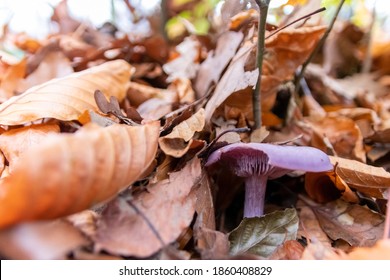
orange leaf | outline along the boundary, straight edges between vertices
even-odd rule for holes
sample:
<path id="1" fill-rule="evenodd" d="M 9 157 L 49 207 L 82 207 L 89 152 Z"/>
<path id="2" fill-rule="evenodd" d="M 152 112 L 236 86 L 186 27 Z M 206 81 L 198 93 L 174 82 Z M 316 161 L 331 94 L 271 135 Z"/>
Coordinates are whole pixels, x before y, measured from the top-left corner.
<path id="1" fill-rule="evenodd" d="M 45 124 L 38 124 L 9 130 L 0 135 L 0 149 L 4 155 L 8 162 L 9 167 L 9 171 L 12 172 L 13 167 L 17 162 L 19 158 L 23 153 L 27 151 L 32 147 L 39 144 L 47 137 L 48 133 L 59 133 L 60 131 L 58 124 L 53 124 L 47 123 Z"/>
<path id="2" fill-rule="evenodd" d="M 363 194 L 377 198 L 386 198 L 384 195 L 385 191 L 390 188 L 390 173 L 386 172 L 383 168 L 371 166 L 354 160 L 351 160 L 338 157 L 329 156 L 332 164 L 336 167 L 334 171 L 315 174 L 311 173 L 306 173 L 305 188 L 310 197 L 316 201 L 321 202 L 326 202 L 340 197 L 341 193 L 347 201 L 353 201 L 353 194 L 349 188 L 350 187 L 355 189 Z"/>
<path id="3" fill-rule="evenodd" d="M 328 138 L 333 147 L 337 154 L 341 157 L 359 160 L 365 162 L 366 158 L 365 153 L 363 146 L 363 138 L 360 129 L 352 119 L 339 115 L 332 114 L 334 115 L 332 116 L 329 115 L 323 118 L 315 120 L 307 120 L 317 134 L 323 137 L 319 138 Z M 314 143 L 313 142 L 313 146 L 320 148 L 320 144 Z"/>
<path id="4" fill-rule="evenodd" d="M 336 174 L 349 186 L 352 187 L 361 192 L 369 196 L 372 196 L 378 198 L 384 198 L 384 192 L 390 188 L 390 173 L 385 171 L 383 168 L 371 166 L 354 160 L 350 160 L 342 158 L 337 157 L 329 156 L 332 164 L 336 165 L 337 162 Z"/>
<path id="5" fill-rule="evenodd" d="M 2 101 L 7 99 L 13 96 L 16 92 L 16 91 L 18 84 L 23 78 L 26 73 L 26 67 L 27 61 L 28 60 L 24 59 L 19 62 L 15 64 L 11 65 L 8 66 L 5 71 L 0 77 L 0 97 Z"/>
<path id="6" fill-rule="evenodd" d="M 74 134 L 60 134 L 48 136 L 46 141 L 25 153 L 19 160 L 18 164 L 10 175 L 0 181 L 0 228 L 8 226 L 22 221 L 40 219 L 50 219 L 75 213 L 102 202 L 106 201 L 138 179 L 153 161 L 156 153 L 159 128 L 159 122 L 152 122 L 145 125 L 133 127 L 116 124 L 103 129 L 93 124 L 87 124 Z"/>
<path id="7" fill-rule="evenodd" d="M 71 120 L 75 120 L 86 110 L 91 109 L 97 110 L 93 94 L 96 89 L 100 90 L 108 96 L 114 96 L 121 101 L 126 95 L 127 84 L 131 74 L 131 66 L 126 62 L 122 60 L 115 60 L 59 79 L 54 79 L 40 85 L 31 88 L 21 95 L 12 98 L 0 105 L 0 124 L 7 125 L 17 125 L 28 122 L 34 121 L 41 118 L 54 118 L 66 121 Z"/>

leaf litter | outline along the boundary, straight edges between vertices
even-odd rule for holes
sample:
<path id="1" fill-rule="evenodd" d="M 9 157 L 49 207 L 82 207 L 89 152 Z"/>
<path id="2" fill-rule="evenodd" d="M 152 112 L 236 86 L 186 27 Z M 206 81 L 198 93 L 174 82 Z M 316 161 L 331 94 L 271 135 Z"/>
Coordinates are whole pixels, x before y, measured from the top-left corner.
<path id="1" fill-rule="evenodd" d="M 287 84 L 311 53 L 326 29 L 320 17 L 299 27 L 289 27 L 269 37 L 265 43 L 261 100 L 263 127 L 253 131 L 252 95 L 258 76 L 256 65 L 257 24 L 258 13 L 253 10 L 244 12 L 230 21 L 231 15 L 222 15 L 232 29 L 222 28 L 204 36 L 190 34 L 169 45 L 159 33 L 135 37 L 130 32 L 120 35 L 103 28 L 98 29 L 71 17 L 64 0 L 54 10 L 52 20 L 58 23 L 59 33 L 43 40 L 34 39 L 25 34 L 4 33 L 1 39 L 13 45 L 24 57 L 0 48 L 0 256 L 10 259 L 233 259 L 388 259 L 389 214 L 385 215 L 390 183 L 389 140 L 390 101 L 387 64 L 379 62 L 389 58 L 387 46 L 374 42 L 372 72 L 358 73 L 363 61 L 358 52 L 362 30 L 343 24 L 334 30 L 322 53 L 324 60 L 309 64 L 305 76 L 304 95 L 298 95 Z M 264 217 L 243 218 L 244 179 L 230 177 L 221 169 L 211 173 L 203 166 L 208 156 L 222 147 L 237 142 L 263 142 L 278 145 L 312 146 L 328 154 L 334 170 L 317 173 L 293 171 L 267 183 L 273 186 L 266 191 Z M 338 47 L 340 42 L 357 50 L 347 54 Z"/>

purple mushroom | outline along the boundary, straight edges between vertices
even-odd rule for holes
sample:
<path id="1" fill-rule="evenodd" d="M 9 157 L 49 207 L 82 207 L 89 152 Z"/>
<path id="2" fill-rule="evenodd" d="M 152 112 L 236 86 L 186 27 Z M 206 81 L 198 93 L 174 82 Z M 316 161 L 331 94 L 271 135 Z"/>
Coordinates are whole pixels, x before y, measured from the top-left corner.
<path id="1" fill-rule="evenodd" d="M 245 192 L 244 217 L 259 217 L 263 215 L 264 207 L 264 200 L 267 180 L 280 177 L 291 171 L 296 170 L 311 172 L 320 172 L 332 170 L 333 168 L 328 156 L 322 151 L 312 147 L 290 146 L 285 146 L 261 143 L 237 143 L 228 145 L 216 150 L 209 156 L 205 165 L 207 167 L 226 167 L 237 176 L 245 179 Z"/>

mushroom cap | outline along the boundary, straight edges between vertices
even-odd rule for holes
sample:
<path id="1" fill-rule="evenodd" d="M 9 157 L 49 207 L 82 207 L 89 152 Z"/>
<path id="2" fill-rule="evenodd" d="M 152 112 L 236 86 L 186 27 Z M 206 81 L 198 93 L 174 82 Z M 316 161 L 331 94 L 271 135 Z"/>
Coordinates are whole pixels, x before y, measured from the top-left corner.
<path id="1" fill-rule="evenodd" d="M 322 151 L 312 147 L 294 146 L 286 146 L 262 143 L 235 143 L 223 147 L 213 152 L 208 158 L 205 167 L 211 167 L 217 165 L 223 165 L 230 168 L 238 177 L 248 177 L 254 175 L 265 175 L 272 179 L 279 177 L 293 170 L 297 170 L 311 172 L 320 172 L 332 170 L 333 166 L 330 162 L 329 157 Z"/>

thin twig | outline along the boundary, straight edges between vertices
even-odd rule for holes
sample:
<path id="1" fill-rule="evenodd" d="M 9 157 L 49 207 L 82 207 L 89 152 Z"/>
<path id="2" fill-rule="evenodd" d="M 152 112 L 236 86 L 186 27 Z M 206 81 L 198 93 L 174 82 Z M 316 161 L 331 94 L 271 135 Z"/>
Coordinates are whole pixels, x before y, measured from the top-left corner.
<path id="1" fill-rule="evenodd" d="M 323 7 L 319 9 L 318 9 L 315 11 L 299 18 L 289 23 L 284 26 L 279 28 L 272 33 L 266 37 L 264 38 L 267 39 L 271 37 L 279 32 L 301 20 L 306 19 L 318 13 L 325 11 L 326 9 L 327 8 Z"/>
<path id="2" fill-rule="evenodd" d="M 295 82 L 295 91 L 299 93 L 300 85 L 300 80 L 301 80 L 308 65 L 313 59 L 321 48 L 328 37 L 335 23 L 339 13 L 345 1 L 346 0 L 341 0 L 334 15 L 330 24 L 322 37 L 314 49 L 311 53 L 308 59 L 303 63 L 300 71 L 298 76 L 296 77 Z"/>
<path id="3" fill-rule="evenodd" d="M 139 210 L 137 206 L 133 204 L 131 200 L 127 200 L 127 202 L 132 209 L 136 212 L 136 214 L 140 215 L 145 222 L 159 241 L 161 244 L 161 245 L 165 247 L 166 245 L 161 236 L 157 230 L 151 222 L 145 215 L 142 211 Z"/>
<path id="4" fill-rule="evenodd" d="M 167 42 L 169 41 L 169 37 L 167 33 L 166 26 L 167 23 L 169 19 L 169 14 L 168 16 L 169 11 L 168 8 L 168 4 L 167 0 L 161 0 L 161 5 L 160 3 L 161 11 L 161 33 L 163 37 Z"/>
<path id="5" fill-rule="evenodd" d="M 367 34 L 367 47 L 363 63 L 361 73 L 369 73 L 370 69 L 371 69 L 372 61 L 371 51 L 372 47 L 372 41 L 374 24 L 376 20 L 376 10 L 375 5 L 374 5 L 372 13 L 372 20 L 370 24 L 369 30 Z"/>
<path id="6" fill-rule="evenodd" d="M 262 126 L 261 117 L 261 97 L 260 99 L 261 91 L 262 67 L 263 63 L 263 59 L 265 47 L 265 37 L 266 21 L 270 0 L 256 0 L 256 2 L 259 7 L 260 13 L 260 17 L 258 27 L 258 32 L 257 55 L 257 59 L 258 77 L 255 89 L 253 93 L 252 101 L 253 109 L 253 113 L 255 124 L 254 128 L 257 129 Z"/>

